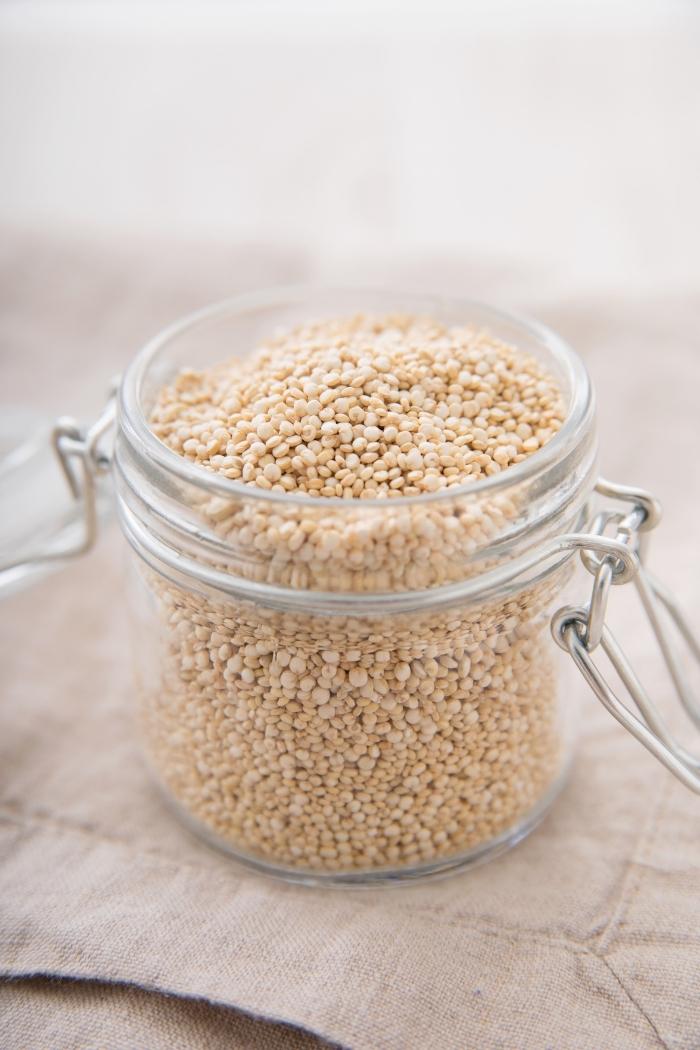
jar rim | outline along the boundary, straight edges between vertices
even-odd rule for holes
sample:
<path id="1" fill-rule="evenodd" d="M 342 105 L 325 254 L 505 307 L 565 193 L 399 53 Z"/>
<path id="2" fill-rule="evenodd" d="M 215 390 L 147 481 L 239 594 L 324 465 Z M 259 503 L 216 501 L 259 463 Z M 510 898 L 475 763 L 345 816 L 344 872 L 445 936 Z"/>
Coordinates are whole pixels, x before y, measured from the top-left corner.
<path id="1" fill-rule="evenodd" d="M 592 406 L 593 392 L 590 378 L 581 358 L 561 336 L 540 322 L 466 298 L 404 292 L 376 287 L 371 288 L 310 285 L 291 285 L 239 295 L 207 305 L 176 320 L 151 338 L 135 356 L 123 376 L 118 395 L 120 424 L 132 443 L 136 444 L 149 460 L 184 482 L 219 496 L 235 497 L 287 506 L 307 507 L 321 502 L 304 493 L 267 490 L 209 471 L 179 455 L 162 442 L 152 431 L 142 405 L 141 393 L 149 368 L 160 353 L 179 336 L 213 319 L 268 307 L 298 305 L 321 295 L 341 294 L 386 299 L 413 300 L 422 310 L 457 310 L 465 314 L 464 323 L 469 323 L 469 310 L 489 315 L 494 321 L 516 326 L 547 349 L 564 375 L 572 396 L 563 425 L 545 445 L 520 462 L 499 473 L 429 493 L 401 497 L 401 506 L 432 504 L 504 490 L 544 472 L 574 446 L 586 428 Z M 336 511 L 356 509 L 358 501 L 333 496 L 323 498 L 323 506 Z M 363 508 L 393 507 L 396 501 L 384 497 L 362 499 Z"/>

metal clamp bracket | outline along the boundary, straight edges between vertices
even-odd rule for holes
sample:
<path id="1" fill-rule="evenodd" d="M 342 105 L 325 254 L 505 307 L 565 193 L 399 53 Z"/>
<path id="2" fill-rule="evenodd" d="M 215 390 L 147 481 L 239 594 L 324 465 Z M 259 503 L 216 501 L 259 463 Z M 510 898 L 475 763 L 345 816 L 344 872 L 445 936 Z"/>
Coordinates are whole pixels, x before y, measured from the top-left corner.
<path id="1" fill-rule="evenodd" d="M 615 554 L 597 554 L 594 541 L 590 549 L 581 551 L 582 561 L 594 578 L 590 600 L 587 606 L 560 608 L 552 619 L 552 633 L 557 644 L 570 654 L 580 672 L 604 707 L 683 783 L 700 795 L 700 759 L 691 754 L 674 739 L 605 621 L 611 585 L 623 581 L 625 565 Z M 694 696 L 676 654 L 670 631 L 662 612 L 664 608 L 696 660 L 700 663 L 700 645 L 674 598 L 648 571 L 645 565 L 649 534 L 661 519 L 660 503 L 648 493 L 602 480 L 595 486 L 599 494 L 632 505 L 628 513 L 607 509 L 597 515 L 592 524 L 592 537 L 602 537 L 610 525 L 616 529 L 615 540 L 636 556 L 637 567 L 632 579 L 658 642 L 663 658 L 683 707 L 693 723 L 700 728 L 700 705 Z M 620 700 L 590 655 L 601 647 L 624 686 L 638 714 Z"/>
<path id="2" fill-rule="evenodd" d="M 114 424 L 116 413 L 115 397 L 117 384 L 115 380 L 109 399 L 97 420 L 90 427 L 82 427 L 71 417 L 61 417 L 54 426 L 51 435 L 51 443 L 61 469 L 72 495 L 82 506 L 82 532 L 78 539 L 63 545 L 49 545 L 47 549 L 9 563 L 0 565 L 0 577 L 26 569 L 30 570 L 53 563 L 58 564 L 86 553 L 94 544 L 97 534 L 98 519 L 97 496 L 97 479 L 109 470 L 111 459 L 104 445 L 105 436 Z"/>

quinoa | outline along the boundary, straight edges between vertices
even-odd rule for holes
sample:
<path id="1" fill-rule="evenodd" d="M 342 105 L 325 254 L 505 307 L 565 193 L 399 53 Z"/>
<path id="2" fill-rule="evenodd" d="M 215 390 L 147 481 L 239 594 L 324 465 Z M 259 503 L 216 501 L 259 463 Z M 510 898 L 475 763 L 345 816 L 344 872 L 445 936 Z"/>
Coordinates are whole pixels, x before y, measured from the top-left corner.
<path id="1" fill-rule="evenodd" d="M 192 592 L 147 571 L 147 583 L 156 598 L 159 622 L 158 681 L 144 686 L 143 720 L 149 753 L 157 774 L 187 813 L 234 852 L 318 873 L 399 867 L 471 851 L 515 827 L 546 794 L 562 765 L 552 646 L 542 630 L 564 569 L 507 597 L 426 612 L 323 615 L 308 609 L 285 610 L 266 603 Z M 429 318 L 361 316 L 311 323 L 277 335 L 247 360 L 230 360 L 203 371 L 185 369 L 161 390 L 151 416 L 152 431 L 171 449 L 204 469 L 243 483 L 243 496 L 205 498 L 194 510 L 229 553 L 225 568 L 234 575 L 305 591 L 394 592 L 431 588 L 484 570 L 480 555 L 519 518 L 519 500 L 498 494 L 475 505 L 461 498 L 471 485 L 520 462 L 543 446 L 564 422 L 564 405 L 558 386 L 535 359 L 479 330 L 443 325 Z M 306 497 L 289 505 L 244 499 L 245 487 Z M 454 490 L 454 499 L 401 500 Z M 387 500 L 381 515 L 361 500 Z"/>
<path id="2" fill-rule="evenodd" d="M 163 390 L 150 419 L 154 433 L 175 452 L 226 477 L 278 492 L 303 492 L 314 497 L 387 498 L 433 492 L 495 474 L 538 450 L 557 431 L 564 417 L 558 386 L 536 361 L 486 333 L 467 328 L 447 327 L 431 320 L 406 317 L 370 318 L 359 316 L 348 320 L 326 321 L 297 328 L 271 341 L 246 363 L 228 362 L 203 372 L 183 370 L 172 385 Z"/>

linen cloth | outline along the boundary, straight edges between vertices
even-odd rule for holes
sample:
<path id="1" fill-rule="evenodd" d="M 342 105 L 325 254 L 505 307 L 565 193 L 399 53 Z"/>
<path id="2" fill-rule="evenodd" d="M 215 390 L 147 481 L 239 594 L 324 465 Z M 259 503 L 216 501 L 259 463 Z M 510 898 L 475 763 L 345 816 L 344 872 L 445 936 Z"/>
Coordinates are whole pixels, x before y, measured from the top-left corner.
<path id="1" fill-rule="evenodd" d="M 74 1050 L 112 1046 L 145 1047 L 149 1050 L 170 1050 L 184 1046 L 189 1050 L 209 1050 L 213 1047 L 225 1047 L 231 1050 L 313 1050 L 328 1044 L 295 1028 L 262 1022 L 231 1009 L 202 1001 L 155 994 L 134 986 L 41 978 L 0 982 L 0 1015 L 3 1019 L 3 1050 L 24 1050 L 35 1047 L 59 1047 Z"/>
<path id="2" fill-rule="evenodd" d="M 169 814 L 143 768 L 131 719 L 130 661 L 123 585 L 124 543 L 112 526 L 92 554 L 0 605 L 2 695 L 0 721 L 0 1045 L 14 1048 L 246 1047 L 270 1050 L 337 1044 L 357 1050 L 589 1050 L 593 1048 L 700 1048 L 700 803 L 610 718 L 578 679 L 570 694 L 583 707 L 580 746 L 569 784 L 540 828 L 510 853 L 482 867 L 447 880 L 390 890 L 313 890 L 274 882 L 249 872 L 190 837 Z M 548 321 L 583 353 L 599 393 L 603 472 L 617 480 L 648 486 L 664 500 L 668 516 L 655 539 L 652 563 L 700 625 L 697 516 L 700 509 L 697 391 L 700 387 L 700 299 L 689 295 L 655 301 L 548 301 L 543 282 L 453 265 L 426 270 L 428 286 L 509 303 Z M 79 246 L 14 240 L 4 248 L 4 397 L 39 401 L 57 414 L 96 401 L 110 376 L 161 323 L 225 291 L 316 273 L 309 261 L 266 254 L 246 260 L 222 250 L 149 255 L 126 246 L 108 257 Z M 614 590 L 611 618 L 646 684 L 674 725 L 691 739 L 633 596 Z M 404 265 L 405 284 L 418 283 L 422 269 Z M 582 574 L 580 599 L 586 601 L 590 578 Z"/>

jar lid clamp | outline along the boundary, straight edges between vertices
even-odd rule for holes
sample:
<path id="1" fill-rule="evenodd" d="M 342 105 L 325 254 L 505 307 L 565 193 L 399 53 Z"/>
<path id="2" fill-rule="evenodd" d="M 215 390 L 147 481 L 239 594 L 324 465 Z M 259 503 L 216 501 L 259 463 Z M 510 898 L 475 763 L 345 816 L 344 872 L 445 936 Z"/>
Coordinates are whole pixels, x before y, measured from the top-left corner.
<path id="1" fill-rule="evenodd" d="M 611 587 L 633 581 L 681 703 L 693 723 L 700 728 L 700 705 L 692 694 L 662 615 L 663 608 L 699 664 L 700 645 L 673 596 L 645 567 L 648 538 L 661 519 L 660 503 L 648 492 L 599 479 L 594 490 L 604 498 L 631 505 L 631 510 L 603 509 L 593 519 L 590 531 L 556 536 L 518 562 L 518 571 L 525 571 L 566 552 L 579 551 L 584 565 L 594 578 L 588 605 L 562 607 L 552 617 L 551 628 L 555 642 L 571 656 L 577 668 L 603 706 L 688 788 L 700 795 L 700 758 L 693 756 L 674 739 L 605 621 Z M 73 497 L 82 504 L 83 532 L 77 541 L 59 547 L 55 543 L 33 556 L 0 566 L 0 579 L 33 574 L 39 566 L 57 565 L 90 551 L 98 534 L 97 481 L 111 469 L 111 453 L 106 443 L 116 419 L 114 382 L 109 400 L 99 417 L 90 427 L 81 427 L 74 419 L 62 418 L 55 423 L 51 442 Z M 624 685 L 638 715 L 616 695 L 591 656 L 601 648 Z M 613 526 L 614 536 L 605 534 Z"/>
<path id="2" fill-rule="evenodd" d="M 700 794 L 700 759 L 691 754 L 674 739 L 636 674 L 629 660 L 605 622 L 610 586 L 621 581 L 626 565 L 613 554 L 599 555 L 590 548 L 581 552 L 582 561 L 594 578 L 590 600 L 586 606 L 561 608 L 552 617 L 552 634 L 558 645 L 570 654 L 581 674 L 605 708 L 689 789 Z M 696 660 L 700 663 L 700 646 L 677 602 L 666 588 L 645 568 L 649 536 L 661 519 L 660 503 L 648 492 L 599 479 L 595 489 L 601 495 L 633 506 L 626 514 L 613 510 L 604 510 L 595 517 L 591 529 L 592 535 L 601 536 L 610 525 L 616 525 L 615 541 L 634 552 L 636 565 L 632 578 L 680 701 L 691 721 L 700 728 L 700 705 L 693 695 L 675 650 L 669 629 L 661 616 L 664 608 Z M 640 715 L 635 714 L 616 694 L 594 661 L 591 653 L 602 648 Z"/>

